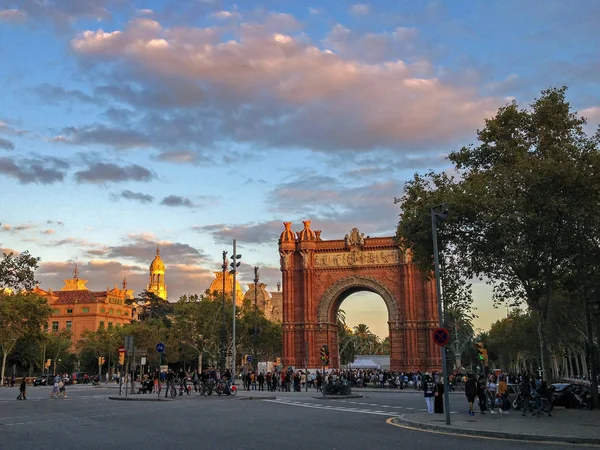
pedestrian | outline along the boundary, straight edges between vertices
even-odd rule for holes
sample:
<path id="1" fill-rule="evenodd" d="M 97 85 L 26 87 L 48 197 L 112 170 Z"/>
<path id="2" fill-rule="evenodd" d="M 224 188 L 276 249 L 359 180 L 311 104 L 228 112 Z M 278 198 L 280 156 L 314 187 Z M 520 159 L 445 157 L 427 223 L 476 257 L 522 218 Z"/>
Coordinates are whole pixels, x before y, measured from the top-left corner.
<path id="1" fill-rule="evenodd" d="M 468 373 L 467 377 L 467 381 L 465 383 L 465 393 L 469 405 L 469 409 L 468 413 L 471 417 L 475 415 L 473 408 L 474 403 L 477 392 L 477 385 L 473 375 Z"/>
<path id="2" fill-rule="evenodd" d="M 521 383 L 520 388 L 520 392 L 523 398 L 523 402 L 522 417 L 526 417 L 527 411 L 530 411 L 530 403 L 531 395 L 532 391 L 530 382 L 528 376 L 524 376 Z"/>
<path id="3" fill-rule="evenodd" d="M 26 397 L 26 381 L 25 377 L 23 377 L 21 382 L 19 390 L 20 392 L 18 398 L 17 396 L 17 400 L 27 400 Z"/>
<path id="4" fill-rule="evenodd" d="M 477 392 L 478 402 L 481 414 L 485 414 L 487 408 L 486 387 L 485 380 L 483 374 L 478 378 L 477 385 Z"/>
<path id="5" fill-rule="evenodd" d="M 501 404 L 500 413 L 508 415 L 509 414 L 508 409 L 509 409 L 508 390 L 506 376 L 507 375 L 501 374 L 499 380 L 497 394 L 501 400 Z"/>
<path id="6" fill-rule="evenodd" d="M 53 383 L 53 389 L 50 398 L 55 399 L 53 398 L 58 398 L 59 392 L 59 385 L 60 379 L 57 375 L 56 377 L 55 375 Z"/>
<path id="7" fill-rule="evenodd" d="M 497 405 L 496 403 L 497 387 L 496 380 L 494 376 L 492 376 L 489 380 L 487 387 L 488 398 L 491 404 L 490 409 L 491 414 L 497 414 L 494 410 L 495 407 L 498 407 L 499 411 L 501 411 L 500 404 Z"/>
<path id="8" fill-rule="evenodd" d="M 434 387 L 434 412 L 440 414 L 444 412 L 443 398 L 444 392 L 444 385 L 443 378 L 439 377 Z"/>
<path id="9" fill-rule="evenodd" d="M 422 384 L 421 388 L 423 391 L 428 413 L 434 413 L 434 384 L 431 380 L 430 375 L 423 375 L 422 380 Z"/>
<path id="10" fill-rule="evenodd" d="M 59 383 L 59 393 L 58 398 L 67 398 L 66 391 L 66 383 L 61 380 Z"/>

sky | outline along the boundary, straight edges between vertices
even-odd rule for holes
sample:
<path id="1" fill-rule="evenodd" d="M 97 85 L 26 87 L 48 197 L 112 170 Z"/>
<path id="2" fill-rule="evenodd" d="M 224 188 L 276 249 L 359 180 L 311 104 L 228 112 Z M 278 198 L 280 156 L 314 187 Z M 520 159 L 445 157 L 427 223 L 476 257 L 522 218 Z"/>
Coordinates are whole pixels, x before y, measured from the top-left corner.
<path id="1" fill-rule="evenodd" d="M 237 238 L 243 289 L 253 278 L 253 266 L 259 266 L 261 280 L 274 290 L 280 277 L 277 242 L 285 220 L 298 232 L 307 218 L 325 239 L 340 239 L 354 227 L 371 236 L 393 236 L 400 212 L 393 199 L 402 195 L 404 182 L 416 172 L 451 170 L 446 154 L 476 142 L 476 132 L 501 106 L 513 100 L 526 107 L 545 88 L 567 85 L 569 102 L 589 121 L 589 131 L 595 130 L 600 120 L 599 2 L 547 0 L 461 1 L 256 1 L 0 0 L 0 250 L 28 251 L 42 259 L 38 275 L 42 289 L 62 287 L 62 280 L 71 277 L 75 261 L 91 289 L 100 290 L 126 279 L 137 294 L 144 289 L 157 242 L 161 245 L 170 301 L 186 293 L 201 293 L 208 287 L 221 263 L 221 253 Z M 345 306 L 350 324 L 365 322 L 381 336 L 385 333 L 385 310 L 375 318 L 368 314 L 383 300 L 362 293 Z M 489 286 L 475 285 L 476 327 L 486 328 L 506 311 L 492 308 Z"/>

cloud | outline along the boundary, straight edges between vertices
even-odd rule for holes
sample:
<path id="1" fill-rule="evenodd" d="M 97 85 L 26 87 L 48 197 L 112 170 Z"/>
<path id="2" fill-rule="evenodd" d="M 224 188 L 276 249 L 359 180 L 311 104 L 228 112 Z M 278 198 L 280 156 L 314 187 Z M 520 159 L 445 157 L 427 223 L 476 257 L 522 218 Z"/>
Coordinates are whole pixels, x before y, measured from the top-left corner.
<path id="1" fill-rule="evenodd" d="M 154 202 L 154 197 L 151 195 L 132 191 L 128 190 L 124 190 L 119 194 L 111 194 L 111 199 L 116 200 L 123 198 L 123 199 L 137 201 L 143 204 L 150 203 Z"/>
<path id="2" fill-rule="evenodd" d="M 38 98 L 44 102 L 50 104 L 58 104 L 64 101 L 68 101 L 76 103 L 91 103 L 96 104 L 98 100 L 78 89 L 67 89 L 61 86 L 49 84 L 50 83 L 43 83 L 35 88 L 34 91 Z"/>
<path id="3" fill-rule="evenodd" d="M 195 207 L 193 203 L 190 199 L 183 197 L 174 195 L 170 195 L 166 197 L 161 201 L 162 205 L 174 207 L 186 207 L 190 208 Z"/>
<path id="4" fill-rule="evenodd" d="M 282 221 L 278 220 L 272 220 L 265 222 L 244 224 L 238 225 L 233 225 L 217 224 L 201 226 L 194 226 L 193 229 L 202 234 L 208 233 L 212 236 L 216 243 L 230 243 L 233 239 L 237 239 L 240 243 L 259 244 L 267 243 L 276 244 L 280 234 L 283 229 Z"/>
<path id="5" fill-rule="evenodd" d="M 5 223 L 0 226 L 0 230 L 15 233 L 32 229 L 34 228 L 34 224 L 23 224 L 15 226 L 9 224 L 5 224 Z"/>
<path id="6" fill-rule="evenodd" d="M 303 148 L 324 152 L 353 150 L 429 148 L 461 138 L 483 124 L 483 118 L 495 112 L 501 100 L 480 95 L 477 86 L 450 82 L 436 76 L 437 68 L 422 58 L 413 57 L 415 30 L 403 27 L 381 35 L 363 35 L 353 32 L 328 37 L 332 50 L 311 43 L 304 34 L 294 35 L 292 30 L 298 27 L 292 15 L 267 15 L 262 22 L 233 25 L 225 32 L 218 27 L 197 28 L 187 27 L 165 28 L 156 20 L 135 18 L 121 31 L 85 31 L 72 40 L 71 47 L 88 71 L 101 74 L 105 66 L 115 69 L 107 82 L 114 99 L 145 112 L 128 131 L 137 134 L 135 141 L 171 149 L 174 145 L 192 151 L 233 141 L 258 147 Z M 351 46 L 359 43 L 365 49 L 376 49 L 368 60 L 358 59 Z M 148 101 L 153 95 L 181 91 L 181 85 L 186 87 L 182 94 L 166 96 L 169 101 Z M 408 52 L 408 62 L 400 58 Z"/>
<path id="7" fill-rule="evenodd" d="M 42 184 L 50 184 L 64 180 L 65 172 L 62 167 L 56 167 L 60 160 L 56 159 L 54 162 L 50 160 L 46 161 L 39 159 L 24 159 L 16 160 L 12 158 L 0 157 L 0 173 L 12 178 L 16 179 L 22 184 L 29 184 L 33 183 Z M 63 165 L 68 163 L 61 161 Z"/>
<path id="8" fill-rule="evenodd" d="M 22 136 L 26 134 L 27 134 L 27 130 L 20 129 L 15 126 L 1 120 L 0 121 L 0 132 L 6 133 L 11 135 Z"/>
<path id="9" fill-rule="evenodd" d="M 211 162 L 206 158 L 204 158 L 197 152 L 185 150 L 181 150 L 177 151 L 165 151 L 160 153 L 153 158 L 157 160 L 165 162 L 181 164 L 193 164 L 201 162 Z"/>
<path id="10" fill-rule="evenodd" d="M 360 4 L 355 4 L 351 5 L 350 10 L 351 14 L 356 15 L 367 15 L 370 13 L 371 9 L 369 5 L 367 4 L 362 3 Z"/>
<path id="11" fill-rule="evenodd" d="M 148 234 L 129 235 L 126 243 L 119 246 L 109 246 L 104 256 L 111 258 L 124 258 L 131 259 L 137 262 L 150 264 L 155 255 L 157 242 L 160 245 L 160 249 L 161 257 L 167 265 L 167 261 L 177 264 L 198 264 L 206 260 L 206 255 L 200 250 L 183 243 L 166 241 L 159 241 L 154 235 Z"/>
<path id="12" fill-rule="evenodd" d="M 42 234 L 49 235 L 56 233 L 54 229 L 47 229 L 43 231 Z"/>
<path id="13" fill-rule="evenodd" d="M 148 182 L 156 177 L 147 169 L 136 164 L 125 166 L 121 166 L 111 163 L 105 163 L 97 162 L 88 165 L 88 169 L 76 172 L 75 175 L 77 182 L 82 183 L 102 184 L 108 182 L 116 182 L 135 181 Z"/>
<path id="14" fill-rule="evenodd" d="M 92 144 L 106 146 L 122 150 L 127 149 L 146 147 L 150 145 L 147 136 L 138 131 L 105 126 L 106 125 L 94 125 L 81 128 L 69 127 L 64 129 L 62 134 L 52 138 L 52 142 L 77 145 L 87 145 Z"/>
<path id="15" fill-rule="evenodd" d="M 112 17 L 109 9 L 115 10 L 128 4 L 127 0 L 69 0 L 51 1 L 29 0 L 19 0 L 19 10 L 3 10 L 3 12 L 10 11 L 16 12 L 4 14 L 15 16 L 22 17 L 21 21 L 25 18 L 37 21 L 49 21 L 55 24 L 58 28 L 63 29 L 80 19 L 87 18 L 99 20 L 104 20 Z M 11 4 L 15 2 L 0 1 L 0 6 L 6 3 Z M 2 20 L 2 11 L 0 11 L 0 20 Z"/>
<path id="16" fill-rule="evenodd" d="M 5 9 L 0 11 L 0 21 L 8 22 L 13 23 L 20 23 L 25 21 L 27 17 L 26 13 L 20 10 L 16 9 Z"/>
<path id="17" fill-rule="evenodd" d="M 48 219 L 46 222 L 46 224 L 50 225 L 55 224 L 59 226 L 64 226 L 64 222 L 62 221 L 56 221 Z"/>
<path id="18" fill-rule="evenodd" d="M 0 138 L 0 149 L 9 150 L 14 150 L 15 146 L 14 143 L 6 139 L 2 138 Z"/>

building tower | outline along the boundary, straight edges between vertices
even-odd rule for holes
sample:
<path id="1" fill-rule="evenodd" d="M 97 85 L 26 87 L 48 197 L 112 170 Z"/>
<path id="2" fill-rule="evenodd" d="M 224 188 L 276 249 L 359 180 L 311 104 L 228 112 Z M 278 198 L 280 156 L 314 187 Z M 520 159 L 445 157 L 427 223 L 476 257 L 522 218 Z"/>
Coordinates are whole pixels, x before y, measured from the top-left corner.
<path id="1" fill-rule="evenodd" d="M 167 287 L 164 280 L 165 272 L 165 265 L 160 256 L 160 251 L 159 246 L 157 243 L 156 255 L 149 268 L 150 274 L 149 283 L 146 290 L 153 293 L 164 300 L 167 300 Z"/>

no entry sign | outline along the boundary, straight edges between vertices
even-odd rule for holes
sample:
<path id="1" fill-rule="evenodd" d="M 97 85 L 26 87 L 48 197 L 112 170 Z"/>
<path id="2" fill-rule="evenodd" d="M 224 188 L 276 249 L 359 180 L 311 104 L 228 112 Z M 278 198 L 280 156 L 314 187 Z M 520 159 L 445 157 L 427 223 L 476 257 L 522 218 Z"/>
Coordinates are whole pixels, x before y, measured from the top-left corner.
<path id="1" fill-rule="evenodd" d="M 450 335 L 448 330 L 444 328 L 436 328 L 433 332 L 433 339 L 435 343 L 439 346 L 444 346 L 448 343 Z"/>

